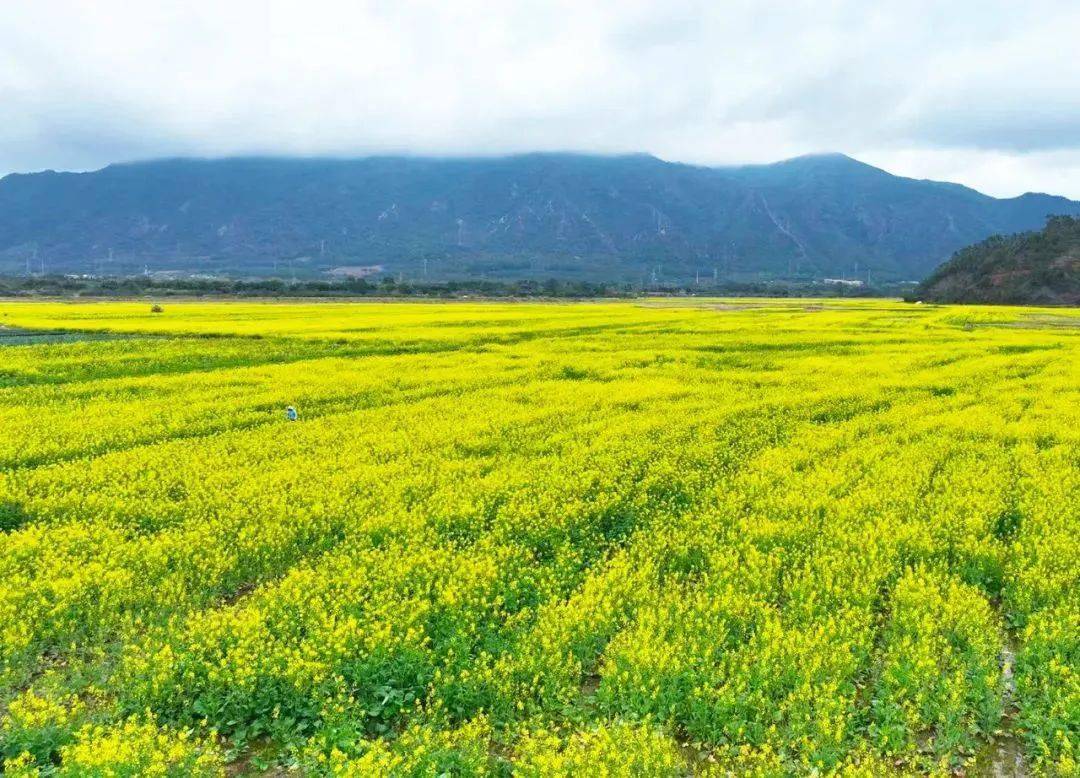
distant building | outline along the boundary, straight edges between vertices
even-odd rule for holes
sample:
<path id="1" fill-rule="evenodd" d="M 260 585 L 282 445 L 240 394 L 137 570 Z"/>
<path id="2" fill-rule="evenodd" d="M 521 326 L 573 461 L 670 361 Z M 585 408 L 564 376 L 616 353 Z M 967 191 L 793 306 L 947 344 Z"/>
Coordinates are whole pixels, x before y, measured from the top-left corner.
<path id="1" fill-rule="evenodd" d="M 341 266 L 330 269 L 327 273 L 331 276 L 339 278 L 365 278 L 383 272 L 385 266 L 379 265 L 374 265 L 370 266 Z"/>
<path id="2" fill-rule="evenodd" d="M 165 270 L 159 270 L 151 271 L 146 275 L 154 281 L 165 281 L 181 279 L 188 274 L 182 270 Z"/>
<path id="3" fill-rule="evenodd" d="M 828 284 L 832 284 L 856 287 L 864 286 L 864 281 L 860 280 L 837 279 L 831 278 L 824 278 L 821 283 Z"/>

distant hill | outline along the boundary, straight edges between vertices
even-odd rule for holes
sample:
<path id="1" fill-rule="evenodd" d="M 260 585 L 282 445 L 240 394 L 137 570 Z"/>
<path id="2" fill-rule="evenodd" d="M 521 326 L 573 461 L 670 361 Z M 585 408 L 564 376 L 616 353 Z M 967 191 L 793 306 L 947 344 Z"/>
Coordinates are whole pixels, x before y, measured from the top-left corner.
<path id="1" fill-rule="evenodd" d="M 1080 305 L 1080 219 L 1064 216 L 1050 218 L 1044 230 L 1008 236 L 995 236 L 959 251 L 920 285 L 916 294 L 924 299 L 943 302 Z"/>
<path id="2" fill-rule="evenodd" d="M 645 155 L 611 157 L 567 154 L 531 154 L 498 158 L 373 157 L 358 159 L 239 158 L 214 160 L 178 159 L 112 165 L 96 172 L 18 174 L 0 178 L 0 272 L 124 273 L 158 271 L 314 277 L 338 268 L 374 268 L 411 278 L 467 277 L 686 282 L 698 276 L 732 280 L 846 278 L 880 281 L 920 279 L 960 247 L 994 234 L 1041 228 L 1048 214 L 1080 214 L 1080 203 L 1039 193 L 999 200 L 958 185 L 902 178 L 838 154 L 803 157 L 771 165 L 713 168 L 670 163 Z"/>

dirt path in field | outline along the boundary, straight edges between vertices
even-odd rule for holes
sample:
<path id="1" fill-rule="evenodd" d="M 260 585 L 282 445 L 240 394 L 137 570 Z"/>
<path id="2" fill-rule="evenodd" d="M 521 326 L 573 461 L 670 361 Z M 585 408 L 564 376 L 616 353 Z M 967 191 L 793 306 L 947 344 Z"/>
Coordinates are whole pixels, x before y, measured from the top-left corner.
<path id="1" fill-rule="evenodd" d="M 1024 755 L 1022 742 L 1015 728 L 1015 720 L 1017 713 L 1015 698 L 1016 687 L 1014 673 L 1016 643 L 1014 634 L 1009 630 L 1002 648 L 1000 657 L 1003 682 L 1003 715 L 998 730 L 977 756 L 971 775 L 981 778 L 1027 778 L 1030 774 Z"/>

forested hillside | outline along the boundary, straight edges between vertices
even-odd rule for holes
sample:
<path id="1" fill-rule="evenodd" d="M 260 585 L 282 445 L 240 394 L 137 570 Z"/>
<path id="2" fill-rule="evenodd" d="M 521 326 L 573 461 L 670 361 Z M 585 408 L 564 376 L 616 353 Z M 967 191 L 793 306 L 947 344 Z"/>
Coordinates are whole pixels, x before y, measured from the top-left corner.
<path id="1" fill-rule="evenodd" d="M 919 287 L 918 295 L 934 301 L 953 302 L 1080 305 L 1080 219 L 1064 216 L 1051 218 L 1043 230 L 1008 236 L 995 236 L 958 252 Z"/>

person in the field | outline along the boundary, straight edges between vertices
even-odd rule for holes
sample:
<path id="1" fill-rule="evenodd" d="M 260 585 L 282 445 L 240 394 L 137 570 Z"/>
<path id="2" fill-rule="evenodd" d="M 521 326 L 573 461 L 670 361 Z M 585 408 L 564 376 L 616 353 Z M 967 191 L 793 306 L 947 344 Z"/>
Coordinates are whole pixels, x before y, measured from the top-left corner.
<path id="1" fill-rule="evenodd" d="M 287 420 L 291 421 L 295 421 L 299 418 L 296 409 L 292 406 L 288 406 L 286 409 L 286 416 Z"/>

